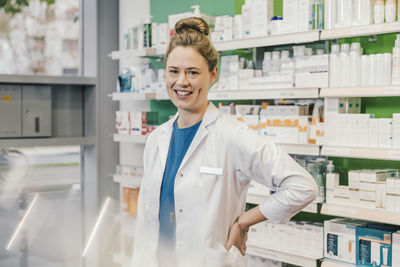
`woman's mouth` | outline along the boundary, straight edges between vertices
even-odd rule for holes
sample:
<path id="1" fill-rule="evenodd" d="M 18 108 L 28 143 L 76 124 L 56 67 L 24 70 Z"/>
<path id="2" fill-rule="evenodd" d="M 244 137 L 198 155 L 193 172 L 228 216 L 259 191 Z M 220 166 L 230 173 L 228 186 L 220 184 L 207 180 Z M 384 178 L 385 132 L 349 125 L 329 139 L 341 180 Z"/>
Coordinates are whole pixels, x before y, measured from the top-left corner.
<path id="1" fill-rule="evenodd" d="M 194 92 L 189 91 L 179 90 L 174 90 L 175 93 L 179 99 L 184 99 L 186 98 Z"/>

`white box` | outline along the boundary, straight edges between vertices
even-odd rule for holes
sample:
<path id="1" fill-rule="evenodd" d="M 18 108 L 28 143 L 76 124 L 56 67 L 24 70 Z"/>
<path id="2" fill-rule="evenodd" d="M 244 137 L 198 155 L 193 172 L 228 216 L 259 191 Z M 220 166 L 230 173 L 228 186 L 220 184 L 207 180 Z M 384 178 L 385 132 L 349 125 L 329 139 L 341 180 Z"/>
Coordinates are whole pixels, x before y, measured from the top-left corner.
<path id="1" fill-rule="evenodd" d="M 358 170 L 352 170 L 348 172 L 348 182 L 349 188 L 354 189 L 360 189 L 360 171 Z"/>
<path id="2" fill-rule="evenodd" d="M 129 112 L 130 122 L 130 134 L 135 135 L 141 135 L 142 133 L 143 128 L 142 117 L 142 112 Z"/>
<path id="3" fill-rule="evenodd" d="M 391 135 L 392 133 L 393 120 L 389 118 L 379 118 L 378 121 L 379 135 Z"/>
<path id="4" fill-rule="evenodd" d="M 349 205 L 355 207 L 359 207 L 360 205 L 360 194 L 358 189 L 353 189 L 349 188 Z"/>
<path id="5" fill-rule="evenodd" d="M 376 209 L 376 201 L 366 200 L 360 199 L 360 208 L 372 209 Z"/>
<path id="6" fill-rule="evenodd" d="M 395 203 L 396 197 L 393 195 L 391 195 L 387 194 L 386 199 L 387 203 L 386 204 L 386 208 L 388 212 L 395 212 Z"/>
<path id="7" fill-rule="evenodd" d="M 340 178 L 338 173 L 327 173 L 326 176 L 326 188 L 329 189 L 333 189 L 337 186 L 339 186 L 339 180 Z"/>
<path id="8" fill-rule="evenodd" d="M 374 201 L 375 203 L 376 199 L 376 192 L 366 191 L 364 191 L 360 190 L 359 193 L 360 200 Z"/>
<path id="9" fill-rule="evenodd" d="M 281 30 L 281 33 L 286 33 L 297 32 L 298 30 L 299 10 L 298 11 L 299 4 L 299 0 L 283 0 L 283 18 Z"/>
<path id="10" fill-rule="evenodd" d="M 356 264 L 356 227 L 360 226 L 364 226 L 367 224 L 361 221 L 348 219 L 332 219 L 334 220 L 324 221 L 324 257 L 335 260 L 352 264 Z"/>
<path id="11" fill-rule="evenodd" d="M 387 149 L 391 149 L 392 147 L 392 139 L 393 139 L 391 134 L 379 134 L 378 139 L 378 147 L 380 148 Z"/>
<path id="12" fill-rule="evenodd" d="M 360 181 L 367 182 L 375 183 L 379 181 L 386 181 L 387 176 L 387 172 L 378 170 L 361 170 L 360 173 Z"/>
<path id="13" fill-rule="evenodd" d="M 130 133 L 130 125 L 129 112 L 125 111 L 116 111 L 116 124 L 115 122 L 116 128 L 116 133 L 118 134 L 129 135 Z"/>
<path id="14" fill-rule="evenodd" d="M 400 196 L 395 196 L 395 212 L 400 213 Z"/>
<path id="15" fill-rule="evenodd" d="M 360 182 L 360 188 L 358 188 L 362 191 L 366 191 L 375 192 L 377 191 L 377 183 L 364 182 Z"/>
<path id="16" fill-rule="evenodd" d="M 242 37 L 242 16 L 240 15 L 236 15 L 234 16 L 233 25 L 233 38 L 236 39 L 241 39 Z"/>
<path id="17" fill-rule="evenodd" d="M 378 120 L 380 119 L 370 119 L 369 122 L 369 147 L 373 148 L 377 148 L 378 147 L 379 133 Z"/>
<path id="18" fill-rule="evenodd" d="M 298 31 L 301 32 L 307 31 L 311 30 L 311 26 L 310 21 L 312 18 L 312 0 L 299 0 L 298 7 Z"/>
<path id="19" fill-rule="evenodd" d="M 393 267 L 398 266 L 400 266 L 400 232 L 397 232 L 392 234 L 392 265 Z"/>
<path id="20" fill-rule="evenodd" d="M 386 183 L 384 182 L 378 182 L 376 186 L 376 196 L 377 208 L 384 209 L 386 209 L 387 204 L 386 193 Z"/>

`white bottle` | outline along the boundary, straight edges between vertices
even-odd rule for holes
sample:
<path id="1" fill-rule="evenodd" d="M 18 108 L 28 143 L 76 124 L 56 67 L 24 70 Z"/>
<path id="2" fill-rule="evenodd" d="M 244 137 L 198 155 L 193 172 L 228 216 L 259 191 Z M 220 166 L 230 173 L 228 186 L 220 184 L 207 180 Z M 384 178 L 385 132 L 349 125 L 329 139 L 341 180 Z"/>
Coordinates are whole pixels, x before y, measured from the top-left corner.
<path id="1" fill-rule="evenodd" d="M 351 26 L 352 18 L 352 1 L 350 0 L 337 0 L 337 7 L 336 11 L 337 13 L 337 17 L 335 26 L 336 28 L 345 27 L 349 27 Z"/>
<path id="2" fill-rule="evenodd" d="M 350 58 L 349 53 L 350 45 L 347 43 L 345 43 L 341 45 L 341 50 L 339 56 L 339 60 L 340 70 L 339 68 L 340 73 L 339 78 L 339 82 L 338 86 L 340 87 L 349 86 L 350 82 Z"/>
<path id="3" fill-rule="evenodd" d="M 396 39 L 394 49 L 393 47 L 392 66 L 392 85 L 400 85 L 400 34 L 398 34 Z"/>
<path id="4" fill-rule="evenodd" d="M 365 25 L 372 24 L 373 22 L 373 0 L 353 0 L 353 7 L 352 5 L 353 15 L 352 24 L 353 26 L 360 25 Z"/>
<path id="5" fill-rule="evenodd" d="M 396 18 L 396 4 L 395 0 L 386 0 L 385 9 L 385 15 L 386 23 L 394 22 Z"/>
<path id="6" fill-rule="evenodd" d="M 324 29 L 327 30 L 335 28 L 336 21 L 337 17 L 336 12 L 336 6 L 337 8 L 336 0 L 325 0 L 324 7 Z"/>
<path id="7" fill-rule="evenodd" d="M 364 56 L 361 56 L 361 85 L 364 86 L 369 86 L 370 66 L 370 56 L 366 55 L 362 55 Z"/>
<path id="8" fill-rule="evenodd" d="M 270 52 L 266 52 L 264 53 L 263 70 L 263 76 L 268 76 L 270 71 L 271 71 L 272 67 L 272 53 Z"/>
<path id="9" fill-rule="evenodd" d="M 383 23 L 385 18 L 385 10 L 384 1 L 382 0 L 375 0 L 374 7 L 374 23 L 377 24 Z"/>
<path id="10" fill-rule="evenodd" d="M 381 53 L 377 54 L 376 55 L 376 64 L 377 64 L 375 76 L 375 84 L 379 86 L 384 84 L 384 55 Z"/>
<path id="11" fill-rule="evenodd" d="M 384 71 L 383 85 L 391 85 L 392 73 L 392 54 L 390 53 L 385 53 L 383 56 L 384 66 L 384 68 L 383 73 Z"/>
<path id="12" fill-rule="evenodd" d="M 193 16 L 195 17 L 199 17 L 201 18 L 202 16 L 200 10 L 200 6 L 198 5 L 194 5 L 190 7 L 193 9 Z"/>
<path id="13" fill-rule="evenodd" d="M 355 86 L 360 86 L 361 72 L 361 58 L 360 43 L 356 42 L 351 44 L 350 59 L 350 86 L 356 87 Z"/>
<path id="14" fill-rule="evenodd" d="M 281 65 L 280 58 L 280 51 L 273 51 L 272 56 L 272 66 L 271 71 L 272 71 L 276 72 L 275 71 L 279 72 L 280 70 L 280 63 Z"/>
<path id="15" fill-rule="evenodd" d="M 242 5 L 242 30 L 243 30 L 242 34 L 242 38 L 247 38 L 252 37 L 251 28 L 252 30 L 251 17 L 252 17 L 251 12 L 251 0 L 246 0 L 244 5 Z"/>
<path id="16" fill-rule="evenodd" d="M 335 44 L 331 46 L 331 53 L 329 56 L 329 65 L 330 63 L 329 70 L 329 77 L 330 87 L 336 87 L 338 86 L 339 66 L 339 58 L 340 46 L 336 44 Z"/>

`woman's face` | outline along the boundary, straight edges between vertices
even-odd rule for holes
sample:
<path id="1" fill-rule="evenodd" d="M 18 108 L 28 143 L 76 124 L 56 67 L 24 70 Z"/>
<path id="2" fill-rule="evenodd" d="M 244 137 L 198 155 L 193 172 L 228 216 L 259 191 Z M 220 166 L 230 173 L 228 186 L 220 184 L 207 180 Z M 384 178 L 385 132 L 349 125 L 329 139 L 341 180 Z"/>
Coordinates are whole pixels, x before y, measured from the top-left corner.
<path id="1" fill-rule="evenodd" d="M 207 106 L 207 96 L 210 85 L 216 81 L 218 74 L 218 69 L 216 68 L 210 73 L 208 65 L 204 57 L 193 48 L 178 46 L 171 51 L 166 62 L 166 85 L 168 94 L 172 102 L 178 109 L 193 113 L 202 112 Z"/>

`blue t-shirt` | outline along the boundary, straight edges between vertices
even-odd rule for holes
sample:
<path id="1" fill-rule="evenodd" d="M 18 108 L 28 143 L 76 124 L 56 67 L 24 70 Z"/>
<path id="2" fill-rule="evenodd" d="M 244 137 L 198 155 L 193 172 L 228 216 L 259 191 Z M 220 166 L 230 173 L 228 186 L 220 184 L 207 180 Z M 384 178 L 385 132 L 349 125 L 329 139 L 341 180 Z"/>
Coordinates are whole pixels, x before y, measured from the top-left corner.
<path id="1" fill-rule="evenodd" d="M 160 197 L 159 221 L 160 225 L 159 229 L 160 237 L 160 242 L 175 243 L 175 228 L 176 230 L 175 215 L 174 190 L 175 178 L 182 161 L 200 125 L 201 121 L 194 125 L 187 128 L 178 129 L 176 120 L 173 125 L 173 129 L 169 149 L 162 181 Z"/>

